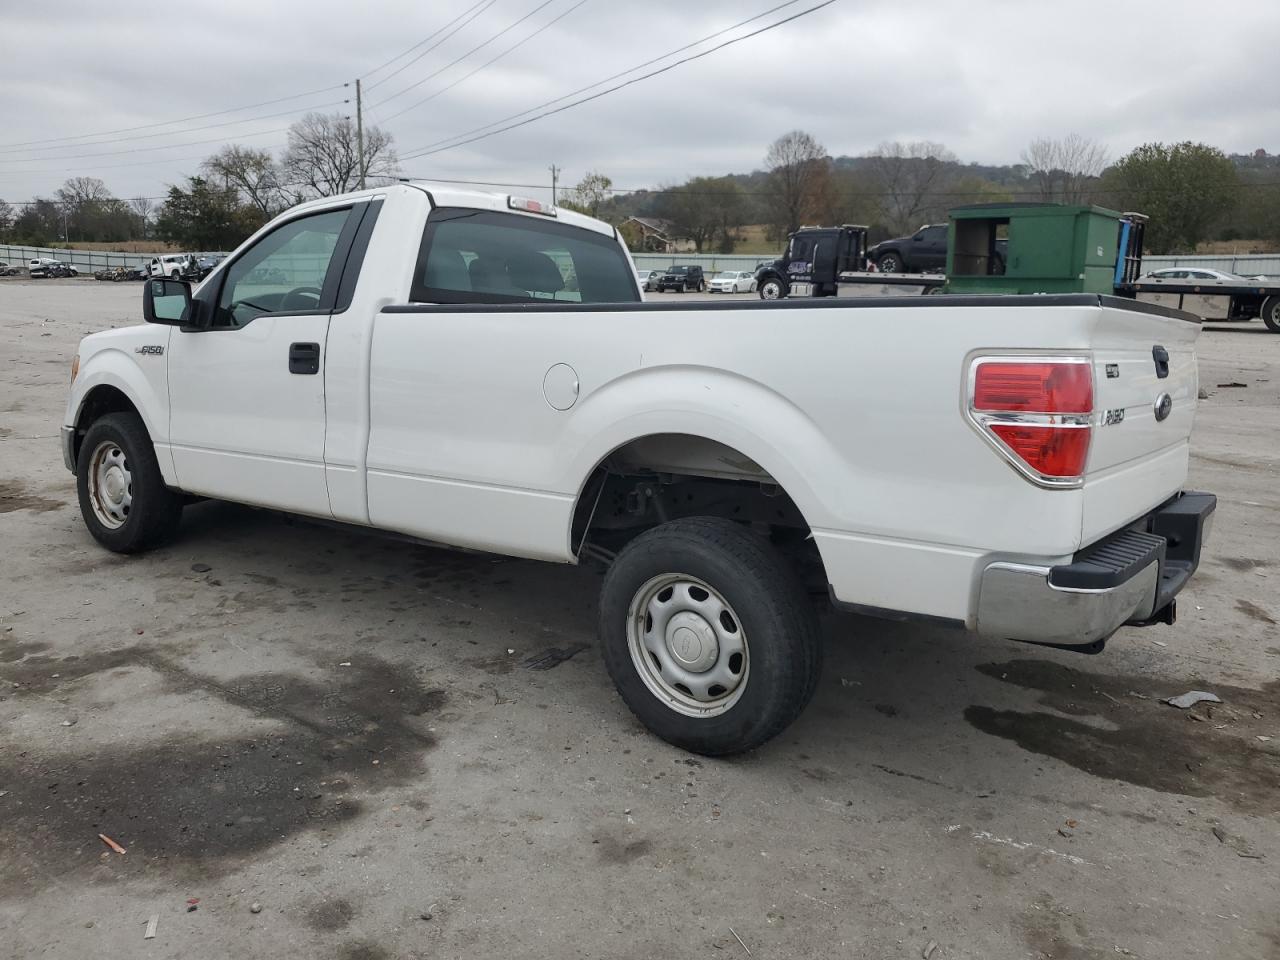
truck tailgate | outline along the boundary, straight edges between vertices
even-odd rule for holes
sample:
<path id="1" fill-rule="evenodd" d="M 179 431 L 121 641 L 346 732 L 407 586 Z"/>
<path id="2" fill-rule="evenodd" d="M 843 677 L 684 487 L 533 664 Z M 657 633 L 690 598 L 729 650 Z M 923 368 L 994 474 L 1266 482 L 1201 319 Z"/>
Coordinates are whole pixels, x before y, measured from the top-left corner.
<path id="1" fill-rule="evenodd" d="M 1087 465 L 1082 522 L 1082 542 L 1088 544 L 1143 514 L 1183 487 L 1187 473 L 1190 437 L 1198 389 L 1198 375 L 1195 342 L 1200 330 L 1198 322 L 1110 307 L 1104 309 L 1092 339 L 1093 346 L 1096 424 Z"/>

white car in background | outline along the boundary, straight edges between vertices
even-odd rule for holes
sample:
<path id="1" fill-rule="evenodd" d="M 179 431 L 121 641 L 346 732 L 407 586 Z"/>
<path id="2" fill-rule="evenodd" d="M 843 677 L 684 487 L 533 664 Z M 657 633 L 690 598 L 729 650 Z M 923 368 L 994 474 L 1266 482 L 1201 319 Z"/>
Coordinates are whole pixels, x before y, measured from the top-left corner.
<path id="1" fill-rule="evenodd" d="M 192 262 L 194 258 L 189 254 L 179 254 L 175 255 L 165 255 L 154 258 L 150 261 L 149 269 L 151 277 L 168 277 L 174 279 L 179 279 L 196 273 L 198 269 Z"/>
<path id="2" fill-rule="evenodd" d="M 1146 274 L 1142 279 L 1180 279 L 1225 281 L 1262 280 L 1267 278 L 1262 276 L 1246 277 L 1210 268 L 1173 267 L 1154 270 Z"/>
<path id="3" fill-rule="evenodd" d="M 750 293 L 756 291 L 756 282 L 754 274 L 748 271 L 722 271 L 713 278 L 708 287 L 709 292 L 716 293 Z"/>
<path id="4" fill-rule="evenodd" d="M 637 284 L 643 292 L 650 292 L 655 289 L 661 276 L 661 271 L 654 270 L 636 269 L 636 276 Z"/>

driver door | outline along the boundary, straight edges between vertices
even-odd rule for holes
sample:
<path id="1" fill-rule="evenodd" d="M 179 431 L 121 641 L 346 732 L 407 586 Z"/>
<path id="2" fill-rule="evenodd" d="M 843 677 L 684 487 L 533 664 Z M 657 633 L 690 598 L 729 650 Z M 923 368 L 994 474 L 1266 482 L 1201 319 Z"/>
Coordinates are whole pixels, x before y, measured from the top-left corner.
<path id="1" fill-rule="evenodd" d="M 259 238 L 201 288 L 193 304 L 199 327 L 174 329 L 168 348 L 171 452 L 179 486 L 187 492 L 321 516 L 331 515 L 324 466 L 325 421 L 324 354 L 330 316 L 350 242 L 364 206 L 325 210 L 292 219 Z"/>

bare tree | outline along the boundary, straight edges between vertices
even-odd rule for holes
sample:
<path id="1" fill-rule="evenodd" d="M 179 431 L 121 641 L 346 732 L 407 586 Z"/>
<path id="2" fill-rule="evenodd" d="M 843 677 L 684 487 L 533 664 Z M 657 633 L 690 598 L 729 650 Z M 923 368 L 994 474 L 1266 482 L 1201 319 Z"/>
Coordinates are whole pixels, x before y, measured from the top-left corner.
<path id="1" fill-rule="evenodd" d="M 59 201 L 71 207 L 76 208 L 89 203 L 102 203 L 112 198 L 112 194 L 103 181 L 97 178 L 87 177 L 73 177 L 65 181 L 62 187 L 55 191 Z"/>
<path id="2" fill-rule="evenodd" d="M 74 177 L 68 179 L 55 193 L 63 214 L 65 230 L 64 238 L 68 243 L 73 232 L 81 240 L 98 239 L 106 219 L 117 211 L 110 209 L 115 198 L 102 180 L 90 177 Z"/>
<path id="3" fill-rule="evenodd" d="M 867 156 L 876 188 L 880 194 L 883 220 L 894 233 L 905 233 L 932 219 L 938 219 L 946 210 L 945 197 L 941 196 L 956 160 L 956 156 L 942 144 L 928 141 L 905 143 L 895 141 L 882 143 Z"/>
<path id="4" fill-rule="evenodd" d="M 820 220 L 831 204 L 831 160 L 824 147 L 805 131 L 793 130 L 776 139 L 770 146 L 765 158 L 765 165 L 768 172 L 775 223 L 782 233 L 794 231 L 807 219 Z"/>
<path id="5" fill-rule="evenodd" d="M 128 202 L 129 210 L 136 222 L 140 239 L 146 239 L 153 216 L 156 211 L 156 205 L 151 199 L 144 196 L 138 196 Z"/>
<path id="6" fill-rule="evenodd" d="M 568 191 L 561 202 L 568 207 L 593 216 L 598 216 L 601 204 L 610 197 L 612 190 L 612 179 L 598 172 L 592 171 L 587 173 L 572 191 Z"/>
<path id="7" fill-rule="evenodd" d="M 1101 144 L 1075 133 L 1071 133 L 1062 139 L 1040 138 L 1033 140 L 1023 152 L 1021 159 L 1030 170 L 1042 201 L 1075 204 L 1086 203 L 1089 197 L 1089 187 L 1109 164 L 1108 153 Z"/>
<path id="8" fill-rule="evenodd" d="M 225 147 L 219 152 L 205 160 L 202 165 L 211 180 L 220 181 L 224 187 L 235 188 L 245 202 L 257 208 L 265 218 L 269 218 L 285 206 L 277 164 L 268 150 L 242 147 L 234 144 Z"/>
<path id="9" fill-rule="evenodd" d="M 358 160 L 357 127 L 351 118 L 336 114 L 309 113 L 289 127 L 287 148 L 282 163 L 286 179 L 293 186 L 302 186 L 320 196 L 329 196 L 357 189 L 362 177 L 377 184 L 394 178 L 398 172 L 398 160 L 394 151 L 392 136 L 375 126 L 364 126 L 364 166 L 362 171 Z"/>
<path id="10" fill-rule="evenodd" d="M 0 198 L 0 236 L 7 235 L 15 220 L 15 214 L 12 206 Z"/>

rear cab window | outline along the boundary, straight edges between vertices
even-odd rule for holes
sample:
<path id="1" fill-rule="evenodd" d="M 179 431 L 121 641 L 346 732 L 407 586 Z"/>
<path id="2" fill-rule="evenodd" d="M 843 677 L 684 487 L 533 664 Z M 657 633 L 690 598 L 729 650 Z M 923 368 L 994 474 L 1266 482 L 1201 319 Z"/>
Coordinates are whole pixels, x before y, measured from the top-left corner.
<path id="1" fill-rule="evenodd" d="M 444 304 L 565 302 L 580 303 L 619 303 L 640 302 L 635 272 L 616 240 L 605 234 L 549 219 L 477 209 L 440 207 L 430 213 L 417 260 L 410 295 L 412 302 Z"/>

